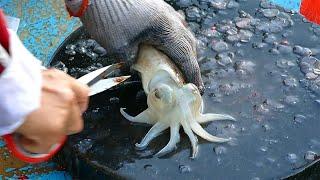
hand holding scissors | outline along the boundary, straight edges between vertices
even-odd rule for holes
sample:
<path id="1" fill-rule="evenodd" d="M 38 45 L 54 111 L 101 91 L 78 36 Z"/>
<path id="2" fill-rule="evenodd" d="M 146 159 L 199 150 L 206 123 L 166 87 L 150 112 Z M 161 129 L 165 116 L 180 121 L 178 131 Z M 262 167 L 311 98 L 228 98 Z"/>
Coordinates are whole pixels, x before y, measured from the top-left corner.
<path id="1" fill-rule="evenodd" d="M 50 147 L 49 153 L 33 153 L 29 151 L 23 146 L 21 142 L 26 139 L 22 134 L 18 133 L 14 133 L 12 134 L 4 135 L 3 137 L 6 143 L 9 150 L 14 156 L 23 161 L 30 163 L 37 163 L 46 161 L 56 154 L 62 147 L 65 142 L 67 138 L 66 136 L 62 137 L 63 138 L 59 137 L 59 143 L 56 144 Z M 88 85 L 90 89 L 89 92 L 89 96 L 97 94 L 114 86 L 115 86 L 129 78 L 131 76 L 125 76 L 109 78 L 105 79 L 107 76 L 115 70 L 120 68 L 123 65 L 120 63 L 104 67 L 83 76 L 76 80 L 79 82 Z M 46 115 L 50 117 L 50 114 Z M 57 136 L 52 138 L 58 138 Z"/>

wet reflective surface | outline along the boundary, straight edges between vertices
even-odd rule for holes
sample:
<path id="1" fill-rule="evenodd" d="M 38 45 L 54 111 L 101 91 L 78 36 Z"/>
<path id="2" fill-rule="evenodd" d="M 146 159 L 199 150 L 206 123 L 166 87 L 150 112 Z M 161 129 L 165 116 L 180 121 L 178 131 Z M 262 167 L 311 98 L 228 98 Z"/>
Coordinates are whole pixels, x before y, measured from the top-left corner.
<path id="1" fill-rule="evenodd" d="M 320 27 L 309 23 L 297 14 L 277 8 L 264 1 L 228 0 L 180 0 L 169 2 L 178 10 L 182 10 L 191 28 L 198 40 L 199 62 L 207 90 L 204 95 L 205 112 L 230 114 L 238 120 L 234 123 L 226 122 L 213 122 L 205 126 L 206 131 L 220 137 L 232 137 L 231 142 L 219 144 L 200 140 L 198 157 L 193 160 L 189 158 L 191 149 L 187 136 L 180 130 L 181 140 L 176 151 L 162 158 L 153 158 L 152 155 L 163 147 L 169 139 L 168 131 L 159 137 L 146 149 L 142 151 L 135 149 L 135 143 L 139 142 L 150 127 L 145 125 L 128 123 L 119 113 L 120 107 L 125 107 L 134 116 L 146 108 L 146 101 L 140 82 L 133 82 L 137 78 L 120 86 L 91 98 L 89 110 L 85 113 L 86 125 L 84 132 L 70 138 L 64 152 L 69 167 L 76 175 L 83 164 L 96 170 L 100 174 L 112 174 L 118 176 L 136 178 L 167 179 L 181 178 L 186 179 L 268 179 L 284 177 L 299 171 L 303 167 L 320 158 L 320 136 L 318 132 L 320 125 L 320 51 Z M 57 52 L 52 64 L 76 77 L 116 61 L 106 56 L 106 51 L 87 37 L 82 31 L 78 31 L 67 40 Z"/>

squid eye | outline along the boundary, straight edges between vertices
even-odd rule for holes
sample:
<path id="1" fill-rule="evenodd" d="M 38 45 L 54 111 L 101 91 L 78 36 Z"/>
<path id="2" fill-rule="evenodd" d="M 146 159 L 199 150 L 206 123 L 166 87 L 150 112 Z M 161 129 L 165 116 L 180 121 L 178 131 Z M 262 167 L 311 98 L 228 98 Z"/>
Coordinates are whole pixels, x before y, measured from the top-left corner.
<path id="1" fill-rule="evenodd" d="M 157 99 L 161 99 L 160 95 L 158 90 L 155 90 L 154 94 Z"/>

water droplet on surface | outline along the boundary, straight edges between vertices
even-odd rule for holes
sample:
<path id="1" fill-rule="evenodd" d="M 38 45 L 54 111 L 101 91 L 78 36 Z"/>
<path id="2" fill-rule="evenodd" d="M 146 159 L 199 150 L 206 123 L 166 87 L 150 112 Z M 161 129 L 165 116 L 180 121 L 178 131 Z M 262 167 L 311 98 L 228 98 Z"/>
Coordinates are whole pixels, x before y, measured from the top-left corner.
<path id="1" fill-rule="evenodd" d="M 310 73 L 308 72 L 312 72 L 313 69 L 311 64 L 307 62 L 303 62 L 303 61 L 300 63 L 299 64 L 301 72 L 303 72 L 305 74 Z"/>
<path id="2" fill-rule="evenodd" d="M 288 77 L 284 80 L 283 81 L 284 85 L 290 87 L 296 87 L 297 85 L 297 80 L 295 78 L 291 77 Z"/>
<path id="3" fill-rule="evenodd" d="M 302 56 L 307 56 L 312 54 L 312 52 L 309 48 L 305 48 L 300 46 L 294 46 L 293 51 L 295 54 Z"/>
<path id="4" fill-rule="evenodd" d="M 238 8 L 239 7 L 239 3 L 233 0 L 232 0 L 228 3 L 227 8 L 231 9 L 234 8 Z"/>
<path id="5" fill-rule="evenodd" d="M 185 13 L 186 15 L 187 20 L 190 21 L 198 21 L 196 22 L 200 21 L 201 17 L 201 11 L 198 7 L 192 6 L 187 8 Z"/>
<path id="6" fill-rule="evenodd" d="M 260 113 L 268 113 L 270 111 L 265 104 L 257 104 L 259 105 L 254 105 L 254 110 Z"/>
<path id="7" fill-rule="evenodd" d="M 313 161 L 318 157 L 317 153 L 316 153 L 312 151 L 307 151 L 304 156 L 304 159 L 308 161 Z"/>
<path id="8" fill-rule="evenodd" d="M 176 6 L 183 7 L 187 7 L 192 5 L 192 1 L 190 0 L 177 0 L 176 4 L 178 5 Z"/>
<path id="9" fill-rule="evenodd" d="M 222 146 L 218 146 L 214 148 L 214 153 L 215 151 L 216 155 L 222 155 L 227 153 L 227 151 L 226 147 Z"/>
<path id="10" fill-rule="evenodd" d="M 305 121 L 306 119 L 306 117 L 305 116 L 300 114 L 296 114 L 294 117 L 294 122 L 299 123 L 301 123 Z"/>
<path id="11" fill-rule="evenodd" d="M 71 57 L 67 60 L 72 61 L 76 58 L 72 57 Z"/>
<path id="12" fill-rule="evenodd" d="M 225 24 L 217 24 L 216 27 L 217 25 L 216 30 L 222 33 L 226 33 L 228 30 L 232 28 L 231 25 Z"/>
<path id="13" fill-rule="evenodd" d="M 97 42 L 96 41 L 92 39 L 88 39 L 87 41 L 86 39 L 86 47 L 90 47 L 91 48 L 96 46 L 97 44 Z"/>
<path id="14" fill-rule="evenodd" d="M 114 104 L 118 104 L 120 101 L 121 100 L 117 97 L 113 97 L 109 99 L 110 103 Z"/>
<path id="15" fill-rule="evenodd" d="M 313 73 L 314 72 L 307 72 L 309 73 L 305 74 L 306 79 L 310 80 L 314 80 L 315 79 L 319 76 L 318 75 Z"/>
<path id="16" fill-rule="evenodd" d="M 76 44 L 76 46 L 80 47 L 78 48 L 82 47 L 86 47 L 86 41 L 84 40 L 79 40 Z"/>
<path id="17" fill-rule="evenodd" d="M 86 54 L 88 50 L 84 47 L 80 47 L 75 50 L 81 54 Z"/>
<path id="18" fill-rule="evenodd" d="M 146 165 L 144 165 L 144 169 L 147 170 L 148 170 L 152 169 L 152 165 L 148 164 Z"/>
<path id="19" fill-rule="evenodd" d="M 240 77 L 242 77 L 250 75 L 254 73 L 255 67 L 256 65 L 251 61 L 238 61 L 236 62 L 235 63 L 234 68 L 237 73 Z"/>
<path id="20" fill-rule="evenodd" d="M 225 67 L 231 64 L 232 64 L 232 60 L 231 57 L 224 53 L 221 53 L 216 56 L 217 61 L 217 65 L 218 64 L 222 66 Z"/>
<path id="21" fill-rule="evenodd" d="M 271 99 L 267 99 L 262 103 L 269 106 L 274 109 L 280 109 L 284 108 L 284 105 L 278 102 Z"/>
<path id="22" fill-rule="evenodd" d="M 320 61 L 317 59 L 315 59 L 315 61 L 313 65 L 314 65 L 314 68 L 320 69 Z"/>
<path id="23" fill-rule="evenodd" d="M 263 8 L 267 9 L 270 8 L 275 8 L 275 4 L 274 6 L 270 1 L 266 0 L 262 0 L 260 3 L 260 7 Z"/>
<path id="24" fill-rule="evenodd" d="M 212 48 L 214 51 L 219 52 L 227 51 L 229 48 L 227 43 L 223 41 L 219 41 L 214 43 L 213 42 Z"/>
<path id="25" fill-rule="evenodd" d="M 282 28 L 281 24 L 276 23 L 272 21 L 273 22 L 261 22 L 256 26 L 257 30 L 267 33 L 278 33 L 282 31 L 283 30 L 283 26 Z"/>
<path id="26" fill-rule="evenodd" d="M 277 49 L 273 48 L 269 50 L 269 52 L 275 55 L 281 54 L 280 53 Z"/>
<path id="27" fill-rule="evenodd" d="M 97 59 L 98 58 L 98 54 L 97 54 L 93 52 L 87 52 L 86 55 L 93 60 Z"/>
<path id="28" fill-rule="evenodd" d="M 298 159 L 298 156 L 296 154 L 292 153 L 288 153 L 286 157 L 286 159 L 289 163 L 293 164 L 297 163 Z"/>
<path id="29" fill-rule="evenodd" d="M 217 159 L 217 162 L 220 166 L 222 164 L 222 160 L 219 156 Z"/>
<path id="30" fill-rule="evenodd" d="M 99 112 L 100 108 L 96 108 L 92 110 L 92 112 L 97 113 Z"/>
<path id="31" fill-rule="evenodd" d="M 76 55 L 76 51 L 74 50 L 65 50 L 65 54 L 71 55 L 72 56 Z"/>
<path id="32" fill-rule="evenodd" d="M 277 41 L 277 37 L 273 34 L 268 34 L 264 36 L 263 41 L 264 42 L 270 44 L 272 44 Z"/>
<path id="33" fill-rule="evenodd" d="M 320 69 L 314 69 L 313 72 L 314 74 L 319 75 L 320 75 Z"/>
<path id="34" fill-rule="evenodd" d="M 277 67 L 284 69 L 295 66 L 295 62 L 294 64 L 292 61 L 284 59 L 281 59 L 277 61 L 276 64 Z"/>
<path id="35" fill-rule="evenodd" d="M 267 142 L 269 143 L 267 144 L 274 145 L 272 144 L 277 144 L 279 141 L 276 139 L 263 139 Z"/>
<path id="36" fill-rule="evenodd" d="M 179 168 L 180 173 L 185 174 L 186 173 L 190 173 L 191 171 L 191 170 L 190 166 L 186 165 L 180 165 Z"/>
<path id="37" fill-rule="evenodd" d="M 266 146 L 262 146 L 261 148 L 260 146 L 260 151 L 263 152 L 267 152 L 268 148 Z"/>
<path id="38" fill-rule="evenodd" d="M 261 10 L 264 16 L 268 18 L 271 18 L 276 16 L 281 12 L 277 9 L 263 9 Z"/>
<path id="39" fill-rule="evenodd" d="M 230 42 L 233 43 L 231 42 L 236 42 L 240 40 L 240 38 L 238 34 L 236 35 L 229 35 L 226 37 L 226 41 Z"/>
<path id="40" fill-rule="evenodd" d="M 286 96 L 284 100 L 287 104 L 294 105 L 298 103 L 299 102 L 299 98 L 296 96 L 289 95 L 287 96 Z"/>
<path id="41" fill-rule="evenodd" d="M 245 30 L 241 29 L 238 34 L 239 38 L 240 38 L 240 42 L 241 42 L 245 43 L 250 41 L 252 36 L 253 36 L 253 33 L 251 31 L 247 30 Z"/>
<path id="42" fill-rule="evenodd" d="M 310 56 L 305 56 L 307 57 L 303 57 L 301 60 L 301 62 L 304 62 L 310 64 L 311 64 L 314 68 L 317 62 L 318 61 L 319 61 L 316 57 Z"/>
<path id="43" fill-rule="evenodd" d="M 268 124 L 264 124 L 263 126 L 262 124 L 262 128 L 263 128 L 265 132 L 271 130 L 271 128 Z"/>
<path id="44" fill-rule="evenodd" d="M 280 53 L 284 54 L 288 54 L 292 53 L 293 49 L 291 46 L 283 45 L 282 46 L 281 44 L 277 46 L 277 51 L 278 49 Z"/>
<path id="45" fill-rule="evenodd" d="M 92 148 L 93 143 L 92 139 L 85 139 L 81 140 L 78 144 L 75 145 L 77 149 L 78 150 L 82 153 L 85 153 Z"/>
<path id="46" fill-rule="evenodd" d="M 68 72 L 68 68 L 66 66 L 63 62 L 60 61 L 56 63 L 57 64 L 52 65 L 52 67 L 60 70 L 66 73 Z"/>
<path id="47" fill-rule="evenodd" d="M 107 54 L 106 50 L 102 47 L 100 46 L 95 46 L 93 50 L 93 51 L 101 56 L 103 56 Z"/>
<path id="48" fill-rule="evenodd" d="M 236 26 L 241 29 L 249 29 L 251 26 L 251 19 L 249 18 L 243 18 L 239 19 L 236 23 Z"/>
<path id="49" fill-rule="evenodd" d="M 256 48 L 261 49 L 266 47 L 269 45 L 266 43 L 260 43 L 254 42 L 252 45 L 253 48 Z"/>
<path id="50" fill-rule="evenodd" d="M 232 27 L 226 31 L 226 34 L 229 35 L 237 35 L 238 34 L 238 30 L 234 27 Z"/>
<path id="51" fill-rule="evenodd" d="M 210 28 L 206 29 L 205 29 L 201 31 L 201 34 L 205 36 L 205 37 L 202 38 L 202 42 L 203 40 L 206 44 L 208 40 L 208 38 L 219 37 L 221 36 L 221 33 L 215 30 L 213 30 Z M 205 48 L 207 48 L 206 46 Z"/>
<path id="52" fill-rule="evenodd" d="M 66 46 L 66 50 L 75 50 L 76 46 L 72 44 L 70 44 Z"/>
<path id="53" fill-rule="evenodd" d="M 276 161 L 274 158 L 268 157 L 267 160 L 270 164 L 274 164 Z"/>
<path id="54" fill-rule="evenodd" d="M 251 17 L 249 13 L 248 13 L 243 10 L 239 10 L 238 13 L 240 18 L 244 18 Z"/>
<path id="55" fill-rule="evenodd" d="M 226 9 L 228 2 L 228 0 L 212 0 L 210 3 L 211 7 L 222 10 L 222 9 Z"/>
<path id="56" fill-rule="evenodd" d="M 278 25 L 284 28 L 292 26 L 294 23 L 290 16 L 289 17 L 285 17 L 281 18 L 282 17 L 277 17 L 271 20 L 271 23 L 274 24 Z"/>

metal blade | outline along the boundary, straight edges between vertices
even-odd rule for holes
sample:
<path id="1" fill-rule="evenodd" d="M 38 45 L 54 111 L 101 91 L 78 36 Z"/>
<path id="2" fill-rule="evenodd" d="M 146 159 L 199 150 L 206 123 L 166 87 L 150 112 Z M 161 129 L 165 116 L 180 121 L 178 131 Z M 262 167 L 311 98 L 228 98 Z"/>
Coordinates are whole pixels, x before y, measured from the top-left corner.
<path id="1" fill-rule="evenodd" d="M 91 86 L 93 85 L 102 79 L 106 78 L 107 74 L 108 75 L 117 69 L 118 69 L 124 64 L 122 63 L 115 63 L 117 64 L 112 64 L 112 65 L 101 68 L 87 74 L 77 79 L 80 82 L 84 84 L 88 84 L 86 85 Z"/>
<path id="2" fill-rule="evenodd" d="M 122 77 L 117 77 L 105 79 L 103 79 L 97 82 L 93 85 L 90 88 L 89 96 L 92 96 L 99 93 L 111 88 L 123 82 L 132 76 L 120 76 Z"/>

